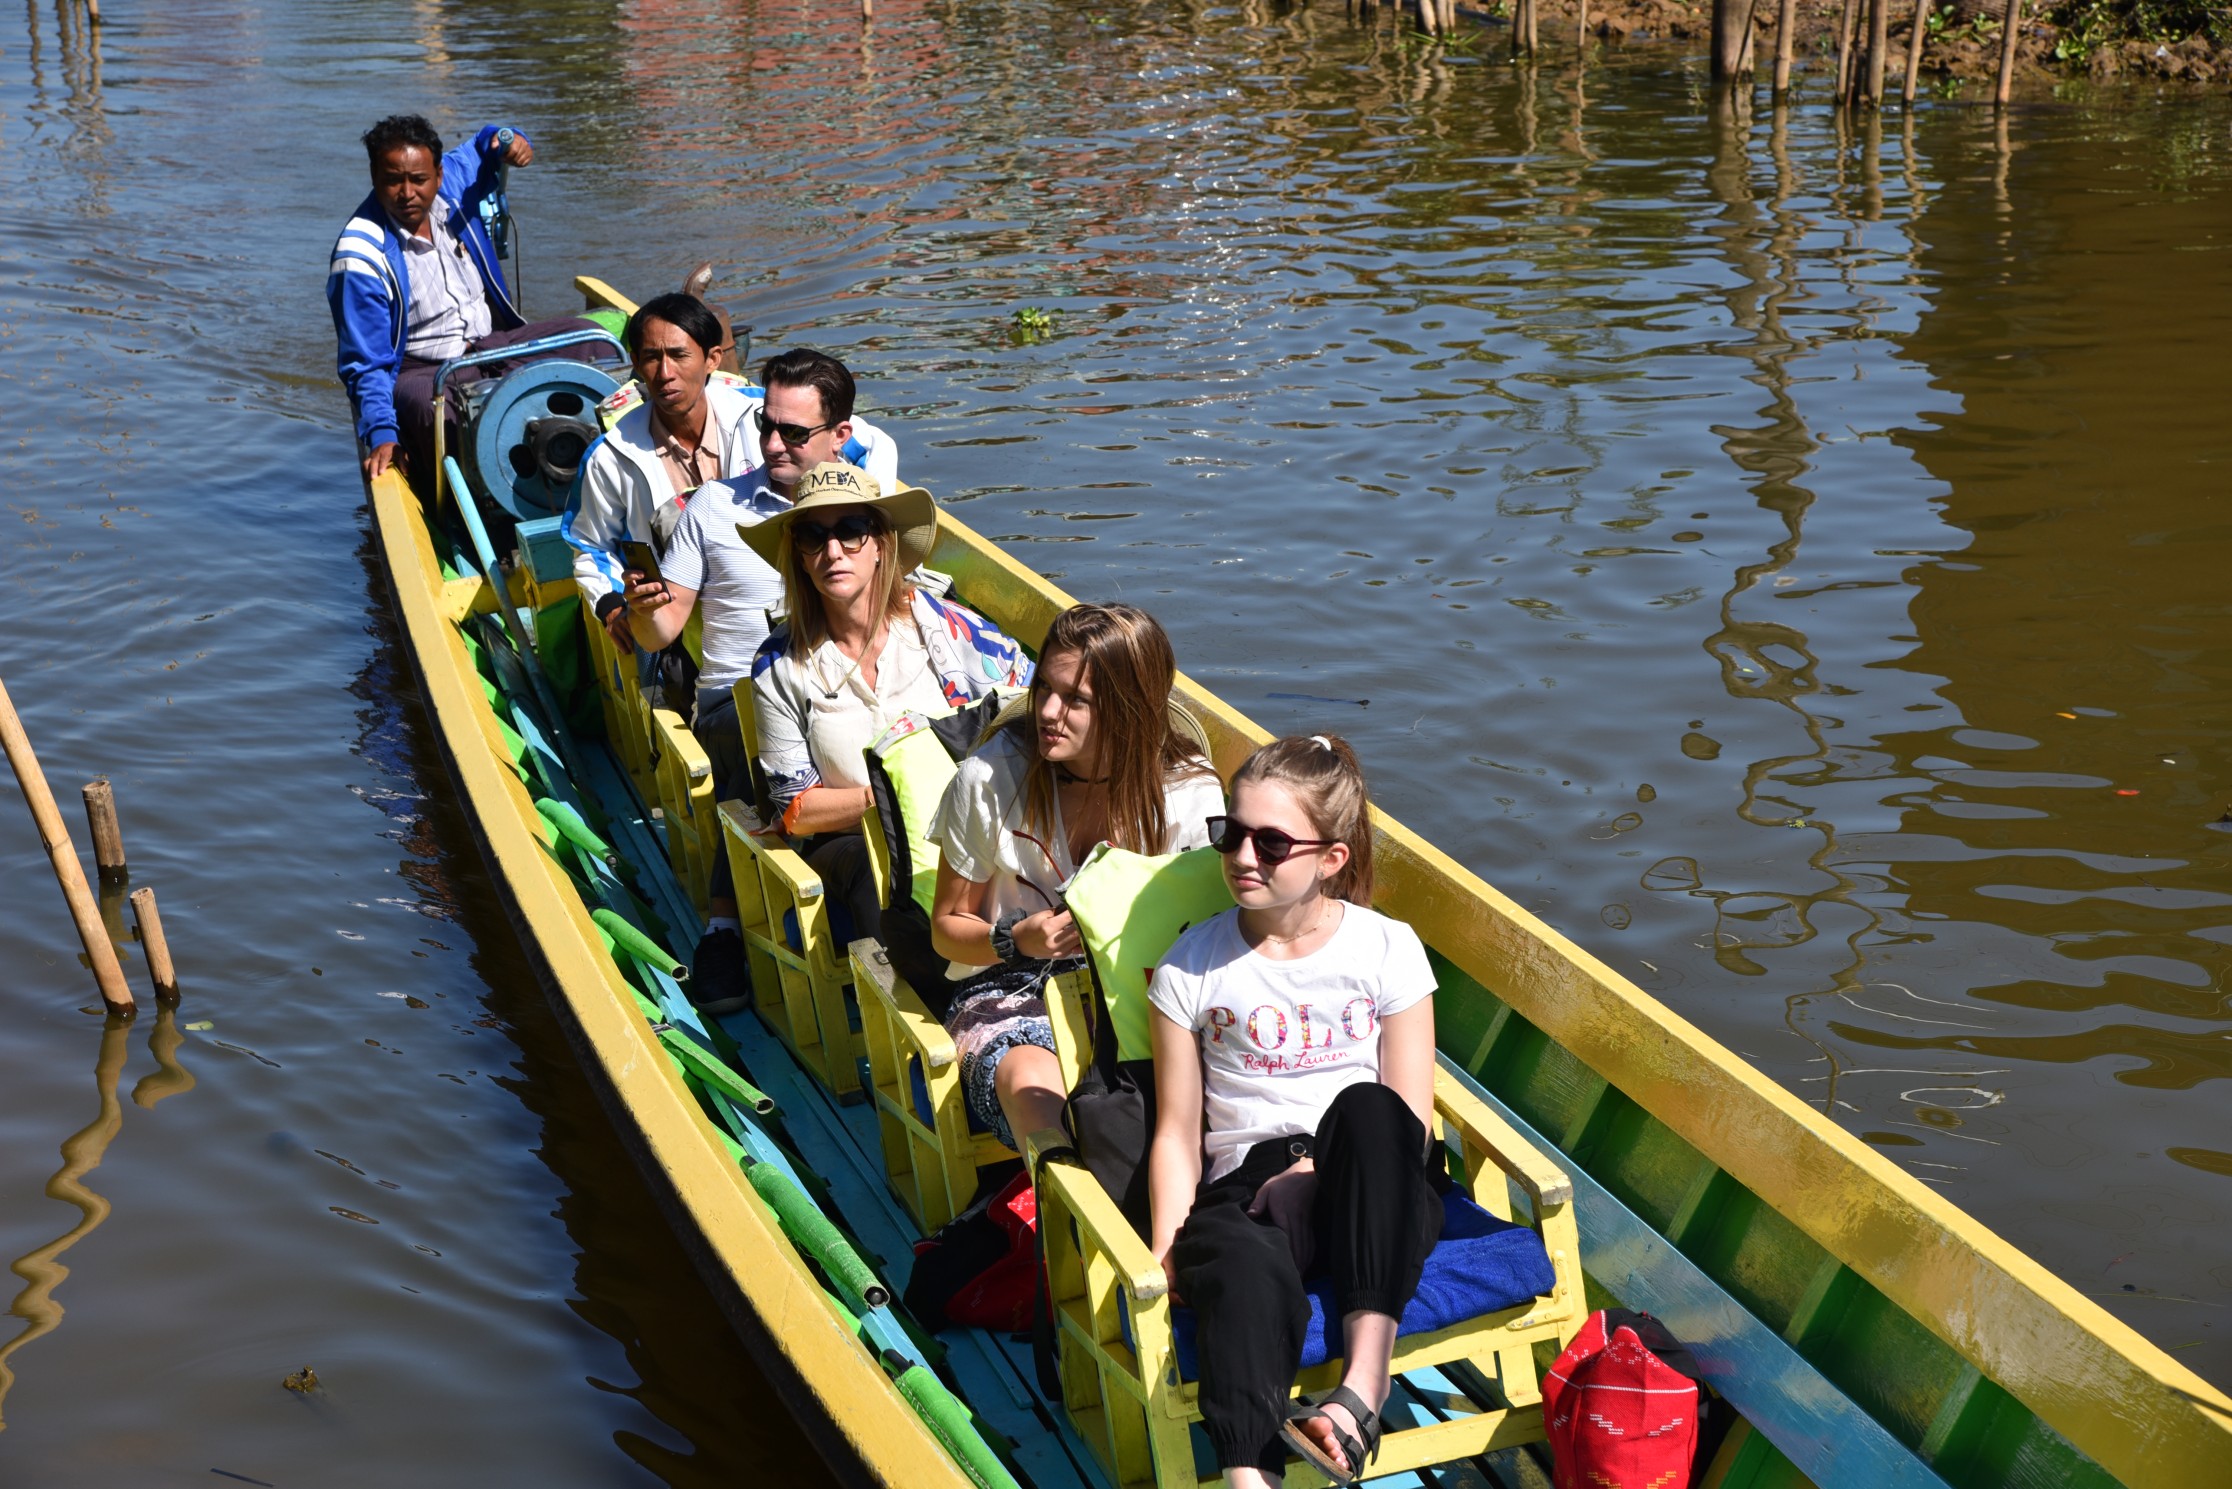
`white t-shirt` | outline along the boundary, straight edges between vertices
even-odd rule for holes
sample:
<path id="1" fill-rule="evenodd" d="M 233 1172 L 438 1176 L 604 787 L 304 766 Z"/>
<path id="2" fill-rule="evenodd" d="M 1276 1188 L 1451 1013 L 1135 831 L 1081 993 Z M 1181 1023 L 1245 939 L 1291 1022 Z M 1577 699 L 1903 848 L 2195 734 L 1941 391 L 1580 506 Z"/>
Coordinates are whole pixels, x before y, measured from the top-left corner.
<path id="1" fill-rule="evenodd" d="M 782 606 L 783 578 L 741 539 L 739 528 L 753 526 L 786 509 L 789 503 L 750 471 L 734 482 L 709 481 L 693 495 L 659 563 L 662 577 L 683 588 L 697 591 L 702 618 L 702 669 L 698 684 L 702 690 L 726 689 L 748 674 L 755 654 L 769 632 L 767 610 Z"/>
<path id="2" fill-rule="evenodd" d="M 1025 826 L 1028 753 L 1013 731 L 1004 729 L 958 766 L 927 831 L 940 847 L 943 861 L 965 880 L 990 884 L 984 917 L 994 921 L 1013 911 L 1027 915 L 1059 905 L 1059 887 L 1076 872 L 1057 798 L 1051 833 L 1034 833 L 1045 849 L 1018 834 Z M 1173 852 L 1206 844 L 1208 818 L 1225 811 L 1223 790 L 1214 772 L 1203 762 L 1200 772 L 1169 781 L 1164 789 L 1168 840 L 1155 851 Z M 958 978 L 984 971 L 982 966 L 954 962 L 949 975 Z"/>
<path id="3" fill-rule="evenodd" d="M 1436 986 L 1421 940 L 1407 924 L 1344 901 L 1341 921 L 1324 946 L 1302 958 L 1275 961 L 1250 950 L 1239 930 L 1237 907 L 1193 927 L 1181 935 L 1154 973 L 1149 994 L 1152 1006 L 1195 1034 L 1202 1055 L 1208 1179 L 1231 1172 L 1254 1142 L 1314 1132 L 1335 1096 L 1349 1085 L 1380 1078 L 1380 1023 L 1431 996 Z"/>

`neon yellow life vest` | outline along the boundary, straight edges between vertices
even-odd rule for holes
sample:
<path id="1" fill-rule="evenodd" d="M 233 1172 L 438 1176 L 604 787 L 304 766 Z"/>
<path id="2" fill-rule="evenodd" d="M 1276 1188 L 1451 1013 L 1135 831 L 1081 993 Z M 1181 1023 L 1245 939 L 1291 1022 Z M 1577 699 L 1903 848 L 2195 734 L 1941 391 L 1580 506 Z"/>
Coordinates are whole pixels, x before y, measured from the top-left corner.
<path id="1" fill-rule="evenodd" d="M 1201 847 L 1161 856 L 1144 856 L 1104 843 L 1098 846 L 1073 878 L 1063 896 L 1092 960 L 1117 1035 L 1119 1060 L 1152 1058 L 1152 1014 L 1147 994 L 1154 970 L 1183 931 L 1235 905 L 1214 848 Z"/>
<path id="2" fill-rule="evenodd" d="M 938 846 L 926 831 L 959 767 L 944 744 L 929 727 L 931 715 L 910 710 L 869 747 L 869 754 L 880 766 L 891 788 L 888 800 L 882 791 L 876 792 L 886 842 L 892 858 L 893 890 L 901 878 L 907 880 L 908 894 L 927 916 L 932 908 L 941 854 Z M 892 822 L 893 807 L 899 820 Z"/>

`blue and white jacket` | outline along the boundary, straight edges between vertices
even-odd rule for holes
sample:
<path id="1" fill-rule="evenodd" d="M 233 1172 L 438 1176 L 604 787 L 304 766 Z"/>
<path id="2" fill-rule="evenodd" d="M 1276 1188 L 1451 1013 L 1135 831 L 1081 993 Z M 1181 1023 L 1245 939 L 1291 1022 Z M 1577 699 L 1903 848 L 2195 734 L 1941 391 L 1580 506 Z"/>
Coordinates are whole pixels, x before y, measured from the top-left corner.
<path id="1" fill-rule="evenodd" d="M 409 279 L 399 234 L 374 194 L 366 197 L 339 235 L 331 259 L 326 291 L 337 334 L 339 375 L 353 402 L 357 437 L 367 447 L 399 440 L 392 390 L 402 361 L 408 319 Z M 446 229 L 460 237 L 487 290 L 494 329 L 512 329 L 524 323 L 513 301 L 480 212 L 481 204 L 498 188 L 499 126 L 487 125 L 469 142 L 444 155 L 439 193 L 450 209 Z"/>

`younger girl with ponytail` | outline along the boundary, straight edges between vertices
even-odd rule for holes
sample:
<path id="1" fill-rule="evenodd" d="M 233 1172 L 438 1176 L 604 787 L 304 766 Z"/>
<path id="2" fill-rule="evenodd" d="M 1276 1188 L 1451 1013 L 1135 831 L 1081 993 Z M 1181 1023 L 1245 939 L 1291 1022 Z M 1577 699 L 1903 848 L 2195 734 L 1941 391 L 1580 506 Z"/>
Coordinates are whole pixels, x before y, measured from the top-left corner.
<path id="1" fill-rule="evenodd" d="M 1198 1322 L 1200 1410 L 1227 1484 L 1253 1486 L 1280 1481 L 1290 1445 L 1337 1483 L 1356 1482 L 1377 1447 L 1397 1323 L 1441 1230 L 1442 1206 L 1427 1160 L 1434 1077 L 1433 976 L 1416 933 L 1369 908 L 1372 878 L 1368 791 L 1354 752 L 1335 735 L 1281 739 L 1256 751 L 1232 778 L 1230 812 L 1208 823 L 1237 906 L 1182 934 L 1151 981 L 1158 1119 L 1149 1155 L 1153 1250 Z M 1338 1388 L 1289 1408 L 1308 1315 L 1303 1276 L 1321 1265 L 1335 1283 L 1347 1368 Z"/>

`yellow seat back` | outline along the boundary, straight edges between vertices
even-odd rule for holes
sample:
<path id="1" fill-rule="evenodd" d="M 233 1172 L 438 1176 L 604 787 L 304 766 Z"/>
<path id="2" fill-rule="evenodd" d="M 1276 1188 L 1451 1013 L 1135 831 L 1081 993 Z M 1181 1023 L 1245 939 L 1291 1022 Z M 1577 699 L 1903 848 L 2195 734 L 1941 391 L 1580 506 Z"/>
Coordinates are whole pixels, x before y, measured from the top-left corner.
<path id="1" fill-rule="evenodd" d="M 1143 1060 L 1152 1058 L 1152 1018 L 1147 994 L 1154 971 L 1181 933 L 1234 905 L 1216 851 L 1205 847 L 1159 856 L 1140 855 L 1105 843 L 1096 848 L 1072 880 L 1064 896 L 1091 959 L 1116 1036 L 1119 1060 Z"/>

